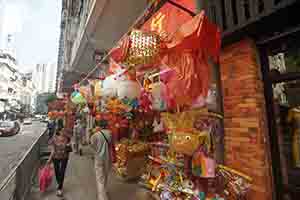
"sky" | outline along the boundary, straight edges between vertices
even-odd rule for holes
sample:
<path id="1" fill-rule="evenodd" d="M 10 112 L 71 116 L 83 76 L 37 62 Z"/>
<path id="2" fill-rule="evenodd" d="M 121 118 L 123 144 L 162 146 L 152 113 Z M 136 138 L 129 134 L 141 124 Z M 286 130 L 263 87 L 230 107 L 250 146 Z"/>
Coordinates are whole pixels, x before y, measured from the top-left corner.
<path id="1" fill-rule="evenodd" d="M 58 46 L 59 42 L 60 26 L 61 0 L 0 0 L 0 4 L 2 3 L 2 9 L 0 5 L 0 9 L 5 11 L 2 14 L 2 24 L 0 18 L 0 22 L 2 25 L 2 37 L 0 41 L 0 47 L 4 48 L 7 34 L 13 34 L 13 41 L 12 43 L 16 51 L 16 56 L 20 67 L 29 68 L 38 63 L 56 62 L 57 60 Z"/>

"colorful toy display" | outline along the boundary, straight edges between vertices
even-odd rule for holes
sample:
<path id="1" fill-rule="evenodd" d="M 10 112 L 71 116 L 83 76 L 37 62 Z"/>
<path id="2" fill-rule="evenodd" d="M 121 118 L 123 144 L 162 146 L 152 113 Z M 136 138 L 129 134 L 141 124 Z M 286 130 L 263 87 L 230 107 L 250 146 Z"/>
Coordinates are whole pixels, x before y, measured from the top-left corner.
<path id="1" fill-rule="evenodd" d="M 113 140 L 116 145 L 116 162 L 114 168 L 118 175 L 126 179 L 132 179 L 141 178 L 140 184 L 157 194 L 161 200 L 204 200 L 209 199 L 218 200 L 232 196 L 236 199 L 244 195 L 249 191 L 251 178 L 224 166 L 218 166 L 216 158 L 216 144 L 221 134 L 221 129 L 216 128 L 216 120 L 223 120 L 221 115 L 213 112 L 217 106 L 217 91 L 215 85 L 210 82 L 211 77 L 208 58 L 217 62 L 220 48 L 220 33 L 217 27 L 209 22 L 205 14 L 201 13 L 180 27 L 168 40 L 164 40 L 158 33 L 138 30 L 132 30 L 111 53 L 109 61 L 109 75 L 99 81 L 90 81 L 91 86 L 82 86 L 76 85 L 70 99 L 78 110 L 71 109 L 70 114 L 62 113 L 49 113 L 49 116 L 62 115 L 74 116 L 81 113 L 82 119 L 86 119 L 92 135 L 94 127 L 104 125 L 111 131 Z M 213 187 L 218 188 L 212 191 L 205 189 L 209 181 L 214 182 Z M 172 72 L 168 76 L 160 75 L 161 68 Z M 221 179 L 229 185 L 223 185 L 219 183 Z"/>

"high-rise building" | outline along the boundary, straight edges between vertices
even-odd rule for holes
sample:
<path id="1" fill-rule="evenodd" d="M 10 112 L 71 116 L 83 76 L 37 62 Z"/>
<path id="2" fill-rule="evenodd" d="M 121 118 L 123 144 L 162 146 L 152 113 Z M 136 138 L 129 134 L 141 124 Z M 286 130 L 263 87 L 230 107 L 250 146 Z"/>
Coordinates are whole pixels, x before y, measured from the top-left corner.
<path id="1" fill-rule="evenodd" d="M 50 63 L 46 64 L 37 64 L 35 67 L 33 74 L 33 81 L 35 86 L 38 93 L 51 93 L 55 92 L 56 88 L 56 81 L 57 69 L 57 65 L 53 63 Z"/>
<path id="2" fill-rule="evenodd" d="M 51 64 L 48 64 L 46 69 L 47 73 L 46 86 L 47 88 L 49 93 L 55 92 L 56 90 L 57 74 L 57 64 L 53 63 L 49 63 Z"/>
<path id="3" fill-rule="evenodd" d="M 4 26 L 3 28 L 4 16 L 4 12 L 2 12 L 4 9 L 4 4 L 5 6 L 4 1 L 5 0 L 0 0 L 0 11 L 1 9 L 0 16 L 0 49 L 5 47 L 2 45 L 4 45 L 3 30 Z"/>

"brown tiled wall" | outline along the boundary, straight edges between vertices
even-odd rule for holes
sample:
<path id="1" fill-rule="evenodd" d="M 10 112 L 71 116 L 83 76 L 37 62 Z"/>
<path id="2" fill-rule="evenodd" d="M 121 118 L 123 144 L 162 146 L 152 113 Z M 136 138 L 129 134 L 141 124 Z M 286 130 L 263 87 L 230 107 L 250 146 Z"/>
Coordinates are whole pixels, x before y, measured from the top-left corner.
<path id="1" fill-rule="evenodd" d="M 225 164 L 246 174 L 252 177 L 254 181 L 251 194 L 249 196 L 251 200 L 272 200 L 272 182 L 268 150 L 268 146 L 265 142 L 267 140 L 267 126 L 265 104 L 265 100 L 263 90 L 263 84 L 260 72 L 260 66 L 257 61 L 256 48 L 254 44 L 250 39 L 247 39 L 223 48 L 220 62 L 221 66 L 221 76 L 223 89 L 224 105 L 225 146 Z"/>

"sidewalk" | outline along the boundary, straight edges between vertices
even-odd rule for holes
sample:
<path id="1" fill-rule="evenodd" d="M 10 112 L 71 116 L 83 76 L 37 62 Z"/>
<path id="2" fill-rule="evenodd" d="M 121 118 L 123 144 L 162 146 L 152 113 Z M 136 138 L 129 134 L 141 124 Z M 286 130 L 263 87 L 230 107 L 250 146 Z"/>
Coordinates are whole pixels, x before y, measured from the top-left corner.
<path id="1" fill-rule="evenodd" d="M 97 200 L 97 195 L 95 178 L 95 174 L 93 164 L 92 154 L 86 148 L 83 156 L 79 156 L 72 153 L 68 165 L 66 177 L 64 185 L 64 200 Z M 121 181 L 112 174 L 109 179 L 109 193 L 112 200 L 144 200 L 148 199 L 144 197 L 146 191 L 139 186 L 133 183 L 126 183 Z M 57 200 L 55 187 L 55 180 L 53 180 L 53 185 L 43 194 L 39 193 L 38 184 L 34 184 L 31 194 L 30 200 Z"/>

